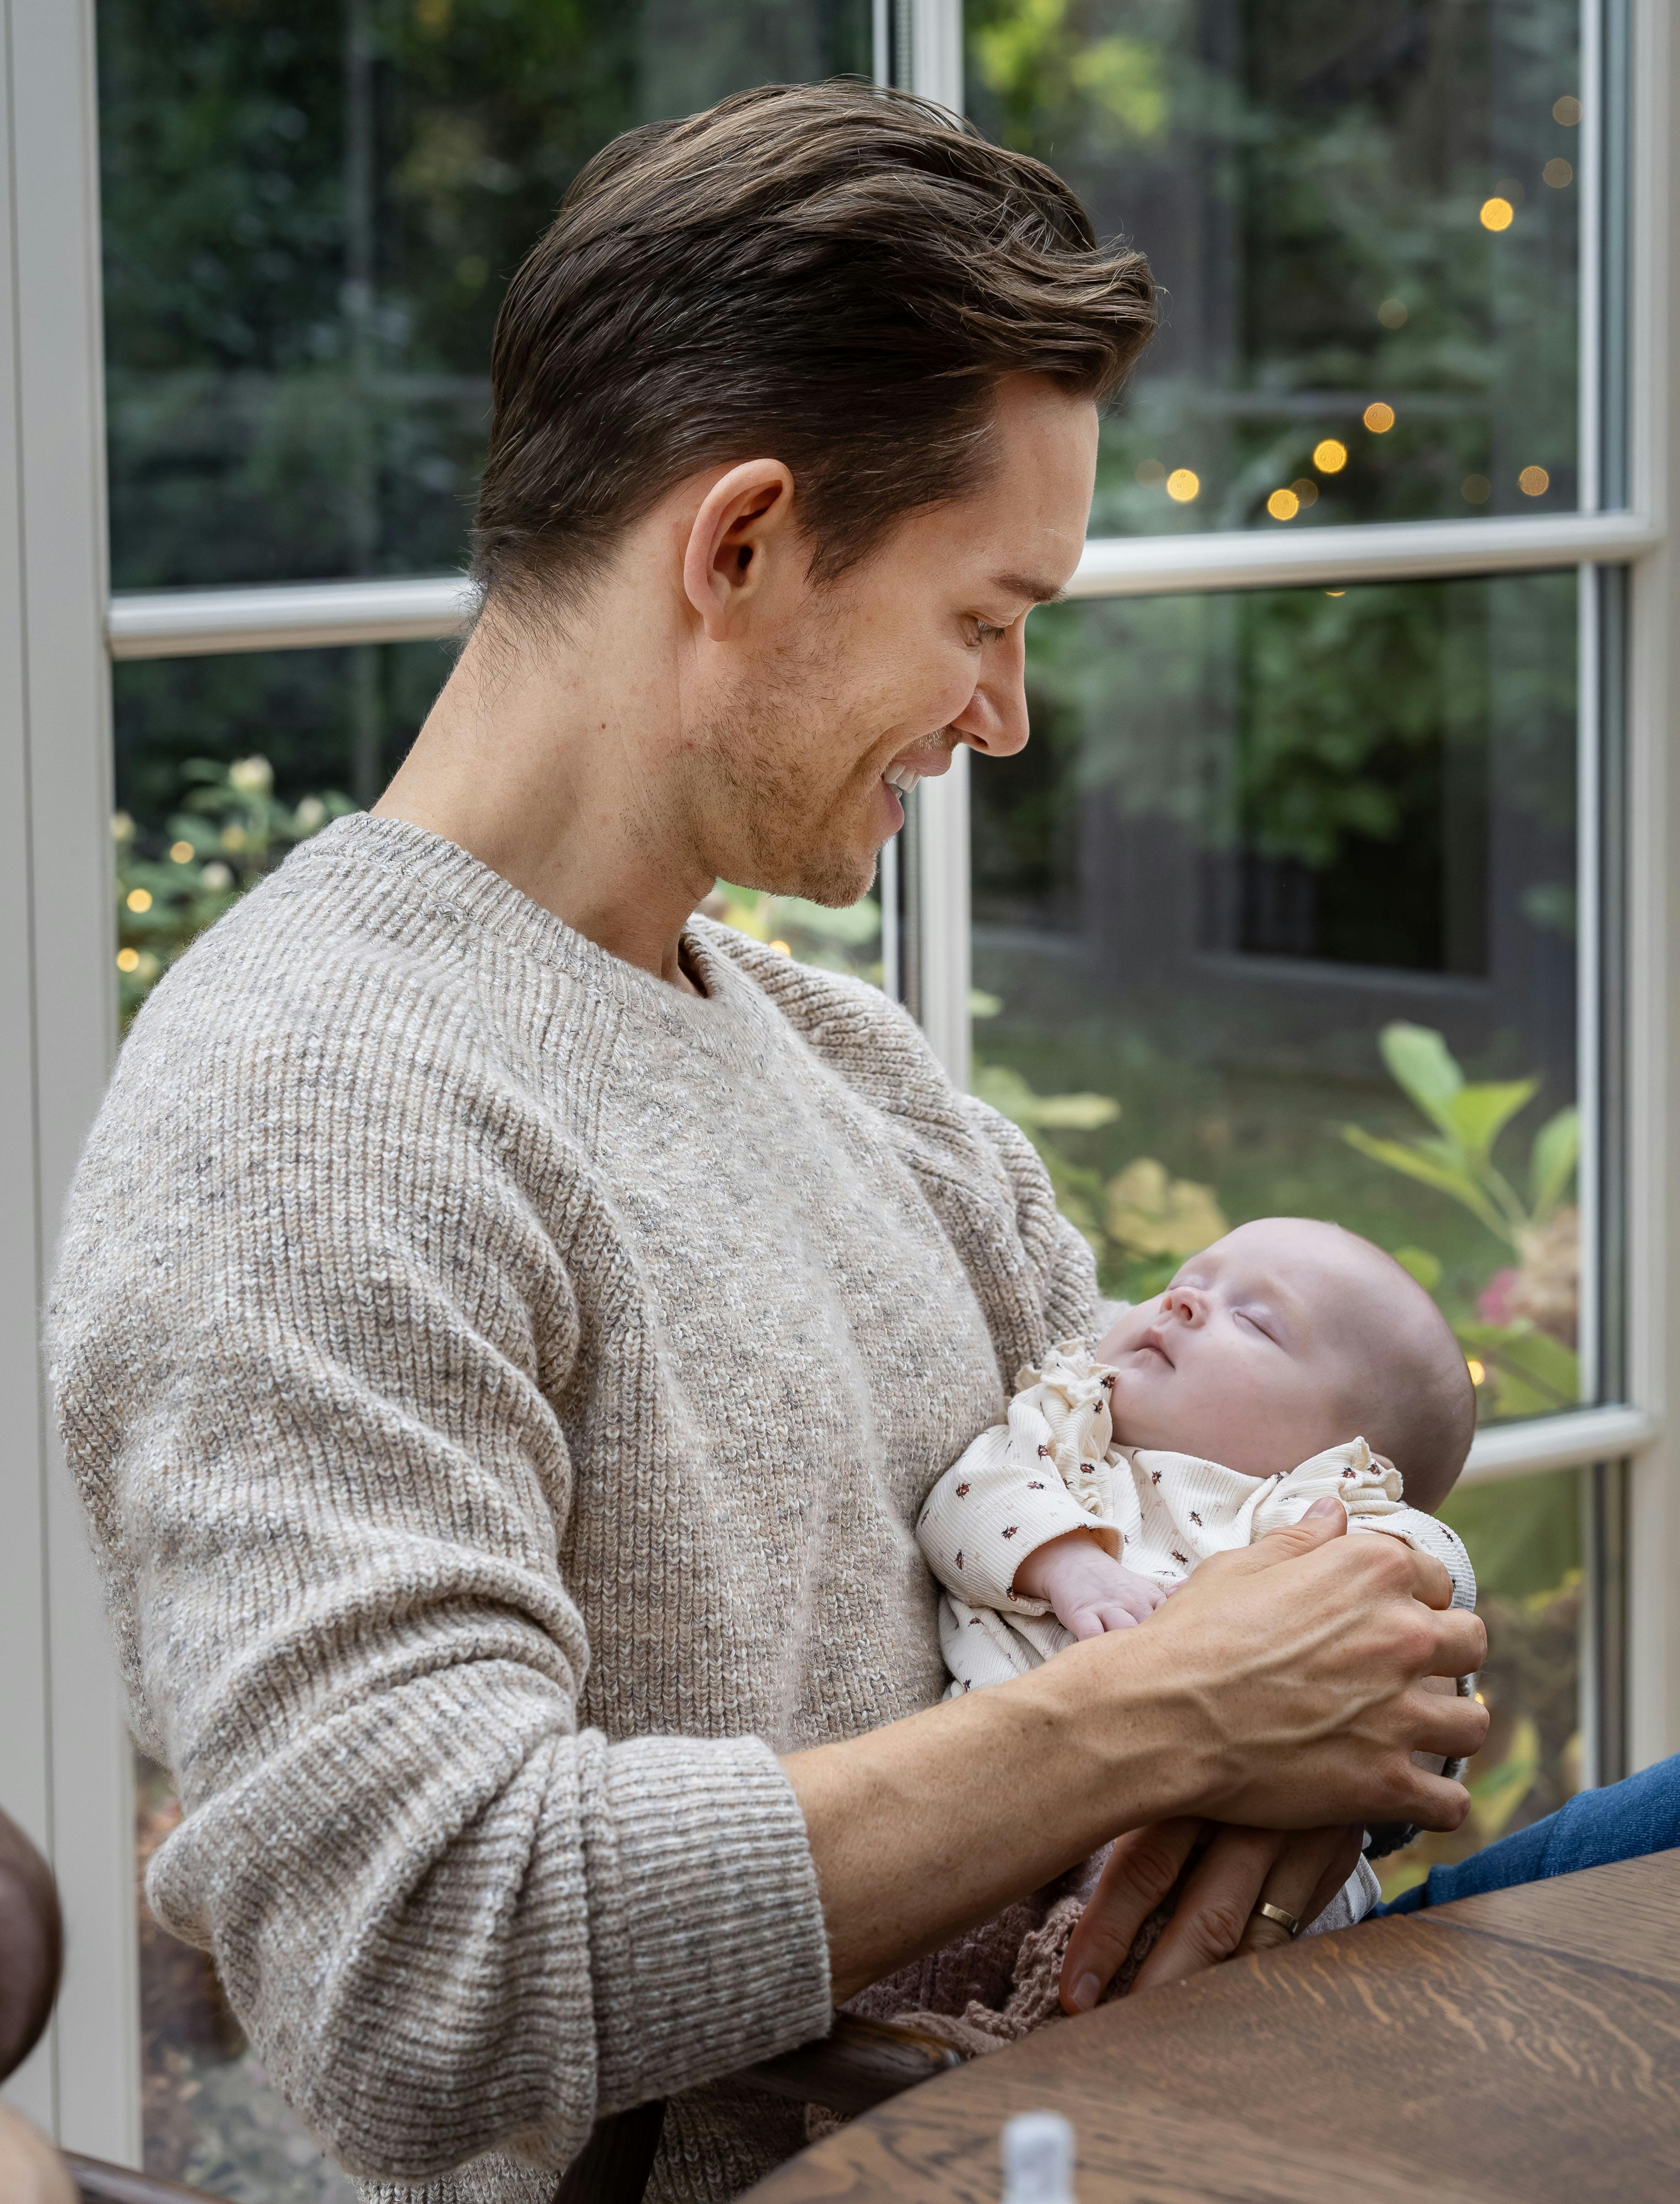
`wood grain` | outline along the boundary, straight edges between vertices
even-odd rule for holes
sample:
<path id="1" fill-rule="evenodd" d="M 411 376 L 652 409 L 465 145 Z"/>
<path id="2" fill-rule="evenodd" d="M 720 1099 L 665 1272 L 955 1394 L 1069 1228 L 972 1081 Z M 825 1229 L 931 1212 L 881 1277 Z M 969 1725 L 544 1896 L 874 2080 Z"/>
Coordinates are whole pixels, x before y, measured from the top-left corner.
<path id="1" fill-rule="evenodd" d="M 1493 1935 L 1533 1948 L 1568 1954 L 1680 1988 L 1680 1851 L 1670 1851 L 1458 1901 L 1416 1916 L 1420 1923 Z"/>
<path id="2" fill-rule="evenodd" d="M 1066 2112 L 1079 2133 L 1080 2204 L 1395 2204 L 1426 2197 L 1443 2204 L 1669 2204 L 1680 2191 L 1680 1990 L 1661 1968 L 1637 1970 L 1598 1958 L 1597 1947 L 1674 1937 L 1680 1916 L 1680 1853 L 1606 1885 L 1588 1875 L 1548 1881 L 1534 1898 L 1570 1885 L 1550 1925 L 1543 1905 L 1509 1913 L 1513 1930 L 1471 1925 L 1464 1905 L 1375 1923 L 1227 1966 L 1190 1982 L 1057 2025 L 870 2112 L 750 2192 L 754 2204 L 872 2204 L 888 2198 L 988 2204 L 998 2195 L 997 2129 L 1011 2112 L 1044 2106 Z M 1605 1927 L 1624 1900 L 1639 1923 L 1630 1938 Z M 1594 1951 L 1552 1948 L 1579 1930 Z"/>

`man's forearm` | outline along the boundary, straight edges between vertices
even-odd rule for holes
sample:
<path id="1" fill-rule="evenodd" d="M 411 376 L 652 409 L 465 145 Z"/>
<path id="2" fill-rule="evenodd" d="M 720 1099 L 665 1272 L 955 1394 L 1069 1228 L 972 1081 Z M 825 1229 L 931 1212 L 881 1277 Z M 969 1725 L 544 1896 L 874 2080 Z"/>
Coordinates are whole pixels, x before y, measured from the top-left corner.
<path id="1" fill-rule="evenodd" d="M 1166 1687 L 1157 1650 L 1141 1632 L 1126 1634 L 1129 1659 L 1104 1696 L 1133 1703 L 1101 1727 L 1125 1736 L 1124 1747 L 1104 1753 L 1094 1738 L 1078 1669 L 1054 1662 L 1013 1682 L 948 1702 L 855 1739 L 790 1756 L 783 1762 L 805 1816 L 828 1926 L 836 2002 L 947 1940 L 1088 1855 L 1118 1832 L 1183 1810 L 1204 1786 L 1183 1737 L 1174 1739 L 1174 1695 Z"/>
<path id="2" fill-rule="evenodd" d="M 1474 1616 L 1446 1611 L 1452 1588 L 1444 1567 L 1392 1539 L 1346 1539 L 1346 1515 L 1334 1502 L 1240 1553 L 1210 1560 L 1143 1626 L 1079 1643 L 1026 1677 L 939 1705 L 873 1734 L 790 1757 L 783 1763 L 802 1809 L 822 1900 L 837 1999 L 933 1948 L 1131 1828 L 1186 1813 L 1283 1830 L 1393 1819 L 1452 1830 L 1469 1809 L 1464 1788 L 1417 1768 L 1413 1753 L 1474 1753 L 1486 1733 L 1485 1709 L 1423 1689 L 1420 1678 L 1465 1674 L 1485 1656 L 1485 1632 Z"/>

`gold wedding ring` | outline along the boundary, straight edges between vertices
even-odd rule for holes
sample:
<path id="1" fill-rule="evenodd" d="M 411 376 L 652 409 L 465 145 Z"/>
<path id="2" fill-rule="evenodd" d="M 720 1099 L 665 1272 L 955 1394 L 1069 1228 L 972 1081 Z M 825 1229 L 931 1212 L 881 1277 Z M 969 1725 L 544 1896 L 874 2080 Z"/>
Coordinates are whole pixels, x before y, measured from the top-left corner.
<path id="1" fill-rule="evenodd" d="M 1253 1910 L 1253 1917 L 1264 1917 L 1282 1926 L 1292 1940 L 1298 1934 L 1302 1925 L 1299 1918 L 1269 1901 L 1262 1900 Z"/>

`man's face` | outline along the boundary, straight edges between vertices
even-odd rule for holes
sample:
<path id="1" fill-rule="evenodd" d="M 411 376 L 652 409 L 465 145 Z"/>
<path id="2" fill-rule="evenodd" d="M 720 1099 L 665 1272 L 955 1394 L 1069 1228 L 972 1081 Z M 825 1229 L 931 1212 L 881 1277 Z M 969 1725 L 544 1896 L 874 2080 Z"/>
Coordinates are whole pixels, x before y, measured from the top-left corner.
<path id="1" fill-rule="evenodd" d="M 1044 377 L 1021 376 L 1000 386 L 994 418 L 996 465 L 986 487 L 973 496 L 908 518 L 879 549 L 836 583 L 783 584 L 781 613 L 754 646 L 738 652 L 707 703 L 703 744 L 711 782 L 709 854 L 719 877 L 839 906 L 868 890 L 880 846 L 904 823 L 902 803 L 888 777 L 940 775 L 961 742 L 992 755 L 1013 755 L 1027 740 L 1023 630 L 1029 609 L 1064 588 L 1080 558 L 1094 480 L 1098 426 L 1093 405 L 1068 397 Z"/>

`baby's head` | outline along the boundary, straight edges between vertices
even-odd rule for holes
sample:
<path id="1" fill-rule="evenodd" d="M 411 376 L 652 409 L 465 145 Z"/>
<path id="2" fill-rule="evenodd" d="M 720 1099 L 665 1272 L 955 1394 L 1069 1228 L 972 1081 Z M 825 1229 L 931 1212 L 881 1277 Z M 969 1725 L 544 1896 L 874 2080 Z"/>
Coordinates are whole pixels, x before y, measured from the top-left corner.
<path id="1" fill-rule="evenodd" d="M 1164 1295 L 1126 1312 L 1098 1346 L 1097 1359 L 1118 1370 L 1112 1396 L 1115 1438 L 1123 1445 L 1191 1454 L 1261 1478 L 1284 1472 L 1325 1449 L 1360 1435 L 1401 1470 L 1409 1504 L 1432 1511 L 1449 1491 L 1464 1463 L 1476 1424 L 1475 1395 L 1462 1350 L 1431 1298 L 1390 1255 L 1340 1226 L 1306 1219 L 1271 1218 L 1244 1224 L 1185 1263 Z"/>

